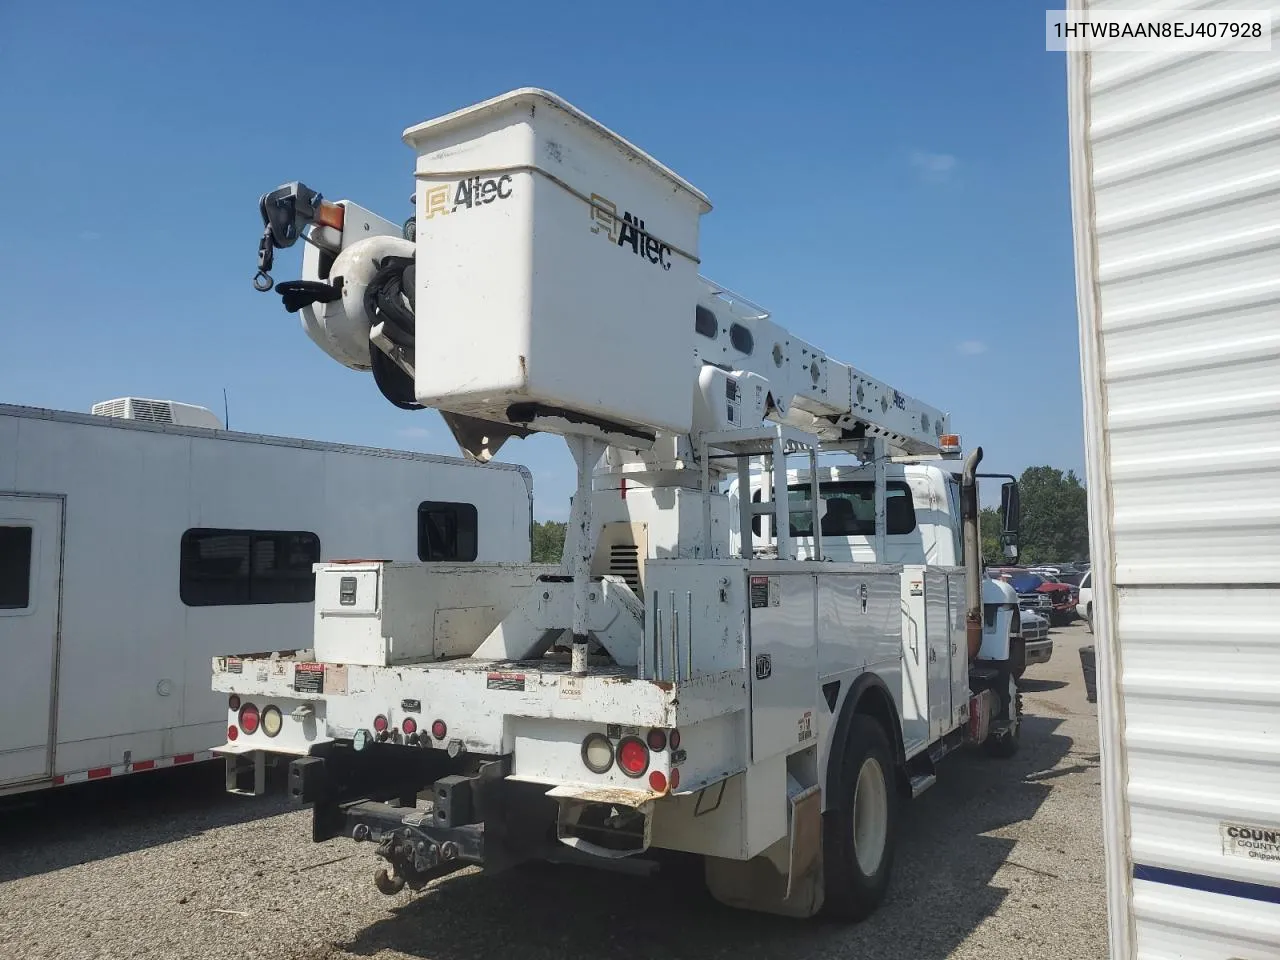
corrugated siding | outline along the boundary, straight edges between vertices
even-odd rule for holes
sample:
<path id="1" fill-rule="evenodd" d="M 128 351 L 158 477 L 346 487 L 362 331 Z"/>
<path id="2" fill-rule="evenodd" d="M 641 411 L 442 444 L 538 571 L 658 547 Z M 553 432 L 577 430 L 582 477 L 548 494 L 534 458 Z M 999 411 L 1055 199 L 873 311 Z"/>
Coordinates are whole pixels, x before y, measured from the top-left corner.
<path id="1" fill-rule="evenodd" d="M 1091 229 L 1077 221 L 1077 243 L 1091 243 L 1093 311 L 1082 307 L 1082 321 L 1095 324 L 1096 360 L 1086 360 L 1084 388 L 1101 396 L 1089 442 L 1105 441 L 1104 477 L 1090 470 L 1091 509 L 1106 512 L 1093 531 L 1109 530 L 1111 549 L 1110 587 L 1109 636 L 1120 696 L 1113 715 L 1123 740 L 1118 779 L 1127 802 L 1128 865 L 1176 871 L 1190 884 L 1238 881 L 1262 886 L 1230 894 L 1141 879 L 1133 881 L 1131 905 L 1117 907 L 1132 952 L 1138 958 L 1280 957 L 1280 904 L 1266 902 L 1268 889 L 1280 893 L 1280 864 L 1224 855 L 1220 827 L 1227 820 L 1280 826 L 1280 40 L 1270 54 L 1094 54 L 1083 73 L 1088 103 L 1072 102 L 1073 136 L 1087 127 L 1087 151 L 1093 195 Z M 1095 8 L 1134 9 L 1144 4 L 1092 3 Z"/>

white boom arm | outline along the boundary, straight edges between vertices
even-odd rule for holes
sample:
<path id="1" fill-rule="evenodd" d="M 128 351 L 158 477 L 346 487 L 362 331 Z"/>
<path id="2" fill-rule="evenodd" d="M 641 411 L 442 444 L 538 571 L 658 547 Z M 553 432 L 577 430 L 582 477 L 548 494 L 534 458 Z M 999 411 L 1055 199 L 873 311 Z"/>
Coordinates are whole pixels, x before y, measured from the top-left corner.
<path id="1" fill-rule="evenodd" d="M 958 452 L 958 439 L 950 435 L 950 415 L 828 355 L 772 320 L 766 309 L 702 277 L 695 311 L 692 349 L 695 393 L 721 391 L 721 397 L 704 396 L 704 415 L 694 428 L 713 429 L 755 426 L 750 420 L 728 421 L 717 402 L 724 394 L 721 379 L 700 376 L 708 365 L 734 376 L 746 374 L 763 380 L 762 416 L 818 436 L 829 449 L 853 441 L 883 439 L 890 454 L 923 455 Z M 338 362 L 353 369 L 371 370 L 386 399 L 403 408 L 420 408 L 414 397 L 412 283 L 387 273 L 379 264 L 412 262 L 414 247 L 410 232 L 346 199 L 330 204 L 301 184 L 284 185 L 261 199 L 265 221 L 269 210 L 283 210 L 289 231 L 274 229 L 268 221 L 256 286 L 270 284 L 271 249 L 291 246 L 299 235 L 307 241 L 300 280 L 277 285 L 287 310 L 298 313 L 307 335 Z M 460 445 L 468 455 L 487 461 L 507 437 L 529 433 L 523 427 L 444 413 Z M 299 194 L 310 198 L 304 206 L 296 201 Z"/>
<path id="2" fill-rule="evenodd" d="M 842 441 L 883 438 L 891 453 L 922 455 L 958 452 L 958 443 L 950 435 L 950 416 L 827 354 L 771 320 L 767 310 L 705 279 L 695 318 L 694 355 L 700 362 L 760 376 L 766 380 L 774 418 L 819 437 L 826 446 L 838 446 Z"/>

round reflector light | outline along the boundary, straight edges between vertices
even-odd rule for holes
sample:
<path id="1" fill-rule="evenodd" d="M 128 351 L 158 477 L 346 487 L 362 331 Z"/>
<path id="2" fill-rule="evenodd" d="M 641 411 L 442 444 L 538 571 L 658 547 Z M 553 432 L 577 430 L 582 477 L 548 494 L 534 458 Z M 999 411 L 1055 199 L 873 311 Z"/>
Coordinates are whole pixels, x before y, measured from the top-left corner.
<path id="1" fill-rule="evenodd" d="M 438 719 L 432 722 L 431 731 L 432 737 L 437 740 L 444 740 L 448 734 L 447 726 L 443 720 Z"/>
<path id="2" fill-rule="evenodd" d="M 669 779 L 671 791 L 678 789 L 680 781 L 680 771 L 678 767 L 671 769 Z"/>
<path id="3" fill-rule="evenodd" d="M 238 711 L 241 705 L 241 701 L 238 695 L 233 694 L 229 696 L 228 705 L 229 710 L 233 711 Z"/>
<path id="4" fill-rule="evenodd" d="M 241 707 L 238 718 L 240 728 L 247 734 L 253 734 L 258 730 L 260 718 L 258 708 L 250 702 Z"/>
<path id="5" fill-rule="evenodd" d="M 228 725 L 227 736 L 228 741 L 234 741 L 237 739 L 239 731 L 235 725 Z"/>
<path id="6" fill-rule="evenodd" d="M 376 715 L 373 721 L 374 731 L 380 734 L 387 731 L 389 724 L 388 719 L 383 715 Z"/>
<path id="7" fill-rule="evenodd" d="M 658 728 L 654 728 L 649 731 L 647 737 L 647 744 L 650 750 L 654 752 L 661 752 L 666 749 L 667 743 L 667 736 L 666 731 Z"/>
<path id="8" fill-rule="evenodd" d="M 283 725 L 283 718 L 281 710 L 276 705 L 268 705 L 262 712 L 260 720 L 263 733 L 270 737 L 275 737 L 280 733 Z"/>
<path id="9" fill-rule="evenodd" d="M 411 717 L 406 717 L 402 722 L 402 731 L 407 735 L 411 735 L 417 732 L 417 724 L 415 719 Z"/>
<path id="10" fill-rule="evenodd" d="M 620 741 L 617 750 L 617 761 L 619 766 L 626 775 L 633 778 L 637 778 L 643 775 L 649 766 L 649 751 L 645 743 L 636 737 L 627 737 Z"/>
<path id="11" fill-rule="evenodd" d="M 584 764 L 594 773 L 603 774 L 610 769 L 614 761 L 614 754 L 613 747 L 609 739 L 598 731 L 589 735 L 583 740 L 581 753 Z"/>
<path id="12" fill-rule="evenodd" d="M 675 751 L 680 748 L 681 738 L 680 732 L 677 728 L 670 731 L 668 736 L 668 740 L 671 750 Z"/>
<path id="13" fill-rule="evenodd" d="M 667 788 L 667 779 L 661 770 L 654 770 L 649 775 L 648 781 L 651 789 L 655 792 L 661 793 L 665 793 Z"/>

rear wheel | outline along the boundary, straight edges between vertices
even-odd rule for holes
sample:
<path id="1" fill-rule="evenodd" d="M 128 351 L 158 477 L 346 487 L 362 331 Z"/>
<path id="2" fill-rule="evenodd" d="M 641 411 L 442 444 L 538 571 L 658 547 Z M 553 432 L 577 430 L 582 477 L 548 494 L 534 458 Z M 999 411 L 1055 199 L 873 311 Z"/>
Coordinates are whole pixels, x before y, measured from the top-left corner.
<path id="1" fill-rule="evenodd" d="M 879 723 L 867 715 L 854 715 L 845 752 L 838 772 L 836 802 L 824 816 L 823 841 L 825 897 L 824 913 L 843 920 L 860 920 L 871 914 L 883 899 L 888 886 L 896 838 L 897 810 L 896 782 L 893 757 L 887 736 Z"/>

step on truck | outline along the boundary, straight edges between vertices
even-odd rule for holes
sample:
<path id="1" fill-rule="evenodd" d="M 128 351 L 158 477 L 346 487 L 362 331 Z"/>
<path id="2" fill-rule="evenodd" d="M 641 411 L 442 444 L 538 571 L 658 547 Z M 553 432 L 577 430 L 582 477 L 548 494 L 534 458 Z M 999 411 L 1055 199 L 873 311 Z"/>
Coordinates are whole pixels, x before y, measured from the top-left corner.
<path id="1" fill-rule="evenodd" d="M 981 574 L 978 521 L 979 447 L 964 455 L 946 414 L 835 358 L 776 323 L 767 311 L 698 274 L 698 222 L 711 205 L 693 185 L 557 96 L 524 88 L 405 131 L 416 158 L 415 216 L 401 225 L 293 182 L 263 196 L 257 289 L 271 290 L 274 253 L 303 238 L 302 278 L 274 287 L 314 340 L 342 364 L 370 370 L 381 393 L 396 406 L 438 409 L 467 456 L 488 461 L 507 440 L 540 431 L 564 436 L 578 467 L 563 564 L 557 566 L 348 562 L 317 564 L 313 647 L 289 656 L 215 658 L 212 687 L 227 696 L 228 778 L 248 777 L 268 754 L 290 756 L 289 790 L 312 809 L 315 840 L 344 836 L 373 845 L 378 887 L 389 894 L 472 864 L 496 871 L 533 858 L 649 872 L 668 850 L 702 857 L 711 894 L 732 906 L 799 916 L 865 917 L 885 895 L 901 803 L 933 784 L 941 757 L 968 744 L 1005 757 L 1017 749 L 1022 718 L 1014 679 L 1020 642 L 1017 594 Z M 1006 554 L 1016 556 L 1017 487 L 1002 485 Z"/>

